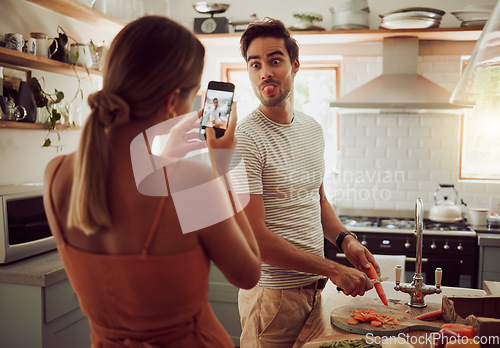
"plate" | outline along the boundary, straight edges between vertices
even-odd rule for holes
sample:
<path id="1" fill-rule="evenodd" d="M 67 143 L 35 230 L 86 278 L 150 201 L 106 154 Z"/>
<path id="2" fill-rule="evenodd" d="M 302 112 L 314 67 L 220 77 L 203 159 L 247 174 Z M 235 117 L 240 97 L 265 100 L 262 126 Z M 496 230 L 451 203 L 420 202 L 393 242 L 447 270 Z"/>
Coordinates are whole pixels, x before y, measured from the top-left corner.
<path id="1" fill-rule="evenodd" d="M 491 13 L 492 12 L 486 11 L 473 11 L 461 10 L 459 11 L 452 11 L 451 14 L 452 14 L 459 20 L 464 22 L 475 21 L 486 21 L 489 17 Z"/>
<path id="2" fill-rule="evenodd" d="M 431 13 L 436 14 L 440 16 L 442 16 L 447 12 L 437 9 L 433 8 L 419 7 L 412 7 L 408 8 L 405 8 L 392 11 L 382 14 L 378 15 L 383 18 L 387 16 L 388 15 L 397 13 L 414 12 L 414 11 Z"/>
<path id="3" fill-rule="evenodd" d="M 421 29 L 428 28 L 439 27 L 441 21 L 435 19 L 423 17 L 410 17 L 388 21 L 384 20 L 380 23 L 380 28 L 389 29 Z"/>

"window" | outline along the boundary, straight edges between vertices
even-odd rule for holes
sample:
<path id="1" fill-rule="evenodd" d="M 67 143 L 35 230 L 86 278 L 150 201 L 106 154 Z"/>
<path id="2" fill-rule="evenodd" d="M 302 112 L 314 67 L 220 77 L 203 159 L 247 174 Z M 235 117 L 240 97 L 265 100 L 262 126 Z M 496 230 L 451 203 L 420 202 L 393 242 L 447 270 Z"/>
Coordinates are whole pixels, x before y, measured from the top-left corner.
<path id="1" fill-rule="evenodd" d="M 335 61 L 314 61 L 302 60 L 299 72 L 295 77 L 294 102 L 295 108 L 315 118 L 322 127 L 325 141 L 325 165 L 327 174 L 337 172 L 337 153 L 339 148 L 338 131 L 338 115 L 330 106 L 331 102 L 337 98 L 339 93 L 339 63 Z M 233 83 L 237 86 L 235 92 L 235 99 L 237 103 L 237 111 L 240 119 L 247 115 L 258 106 L 259 102 L 253 91 L 244 63 L 222 63 L 221 69 L 222 73 L 222 78 Z"/>
<path id="2" fill-rule="evenodd" d="M 500 105 L 496 102 L 492 100 L 485 100 L 476 103 L 474 108 L 466 110 L 461 116 L 460 149 L 460 159 L 459 178 L 465 180 L 477 180 L 500 181 L 500 118 L 499 113 L 500 109 Z M 463 60 L 462 68 L 465 66 L 466 60 Z"/>

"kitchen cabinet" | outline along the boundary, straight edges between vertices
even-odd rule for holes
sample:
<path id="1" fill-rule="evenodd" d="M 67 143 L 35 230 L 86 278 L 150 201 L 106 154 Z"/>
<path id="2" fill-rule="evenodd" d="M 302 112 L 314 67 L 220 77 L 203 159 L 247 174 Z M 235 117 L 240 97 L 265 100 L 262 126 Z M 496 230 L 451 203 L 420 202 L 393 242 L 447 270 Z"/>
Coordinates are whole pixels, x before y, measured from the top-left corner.
<path id="1" fill-rule="evenodd" d="M 500 281 L 500 269 L 498 266 L 498 256 L 500 253 L 500 234 L 488 234 L 478 233 L 479 255 L 479 262 L 478 283 L 478 287 L 482 287 L 484 281 Z"/>
<path id="2" fill-rule="evenodd" d="M 78 300 L 66 275 L 58 252 L 56 250 L 0 266 L 0 346 L 16 348 L 43 348 L 90 347 L 90 327 L 87 319 L 81 311 Z"/>
<path id="3" fill-rule="evenodd" d="M 238 293 L 239 289 L 228 282 L 222 273 L 213 262 L 211 266 L 209 281 L 209 302 L 216 316 L 230 336 L 235 346 L 239 346 L 241 332 L 241 328 L 238 307 Z"/>

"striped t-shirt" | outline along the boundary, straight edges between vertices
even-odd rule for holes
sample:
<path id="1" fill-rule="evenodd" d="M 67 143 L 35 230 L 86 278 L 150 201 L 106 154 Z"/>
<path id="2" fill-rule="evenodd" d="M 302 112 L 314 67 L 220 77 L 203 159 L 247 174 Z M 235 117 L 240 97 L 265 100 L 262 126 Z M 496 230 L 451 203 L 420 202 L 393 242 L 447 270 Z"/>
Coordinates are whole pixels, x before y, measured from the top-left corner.
<path id="1" fill-rule="evenodd" d="M 236 171 L 232 177 L 234 186 L 239 193 L 262 194 L 265 211 L 266 226 L 273 232 L 277 234 L 299 249 L 320 256 L 324 256 L 324 243 L 321 217 L 319 189 L 324 177 L 324 141 L 321 126 L 311 117 L 295 110 L 293 121 L 289 124 L 281 124 L 268 119 L 260 110 L 255 110 L 243 120 L 237 129 L 236 134 L 238 141 L 236 150 L 242 155 L 246 169 L 248 185 L 241 185 L 242 180 L 237 177 L 243 173 Z M 270 288 L 294 288 L 309 284 L 322 276 L 285 269 L 263 263 L 259 286 Z"/>

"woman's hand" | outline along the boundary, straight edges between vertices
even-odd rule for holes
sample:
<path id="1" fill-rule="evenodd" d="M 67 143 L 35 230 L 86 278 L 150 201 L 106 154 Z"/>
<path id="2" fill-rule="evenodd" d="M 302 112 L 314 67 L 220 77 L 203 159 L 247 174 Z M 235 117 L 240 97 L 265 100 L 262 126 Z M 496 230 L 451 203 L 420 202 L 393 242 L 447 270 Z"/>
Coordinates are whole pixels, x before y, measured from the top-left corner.
<path id="1" fill-rule="evenodd" d="M 210 154 L 213 165 L 217 175 L 222 175 L 228 172 L 229 164 L 231 161 L 235 147 L 236 147 L 237 141 L 235 134 L 237 121 L 236 102 L 233 102 L 228 126 L 223 136 L 219 138 L 216 138 L 215 131 L 212 127 L 206 127 L 206 141 Z"/>
<path id="2" fill-rule="evenodd" d="M 171 129 L 168 134 L 168 140 L 160 156 L 174 160 L 178 160 L 183 158 L 190 152 L 204 148 L 206 146 L 205 142 L 198 139 L 199 122 L 200 112 L 194 114 L 191 116 L 186 116 L 186 118 L 180 121 L 173 127 Z"/>

